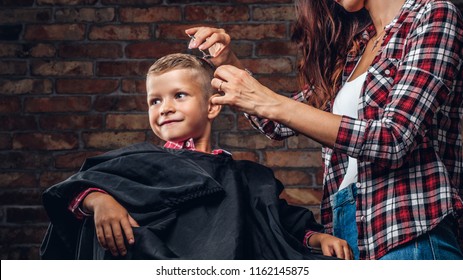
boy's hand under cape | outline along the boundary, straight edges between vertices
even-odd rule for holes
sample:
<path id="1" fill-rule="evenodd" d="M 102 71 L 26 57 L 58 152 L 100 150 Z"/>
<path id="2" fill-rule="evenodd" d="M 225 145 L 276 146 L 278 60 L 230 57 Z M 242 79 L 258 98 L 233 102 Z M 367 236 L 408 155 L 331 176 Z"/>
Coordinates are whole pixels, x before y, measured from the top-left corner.
<path id="1" fill-rule="evenodd" d="M 130 245 L 134 243 L 134 237 L 132 227 L 139 227 L 138 223 L 131 217 L 125 208 L 114 199 L 111 195 L 99 192 L 92 192 L 86 196 L 83 202 L 83 209 L 94 214 L 94 218 L 96 233 L 98 239 L 101 246 L 106 249 L 109 249 L 113 256 L 126 255 L 127 251 L 125 246 L 124 237 Z"/>
<path id="2" fill-rule="evenodd" d="M 319 248 L 322 250 L 323 255 L 329 256 L 333 256 L 342 259 L 349 260 L 353 260 L 353 253 L 350 247 L 346 241 L 329 234 L 320 233 L 316 233 L 310 237 L 309 242 L 310 247 Z"/>

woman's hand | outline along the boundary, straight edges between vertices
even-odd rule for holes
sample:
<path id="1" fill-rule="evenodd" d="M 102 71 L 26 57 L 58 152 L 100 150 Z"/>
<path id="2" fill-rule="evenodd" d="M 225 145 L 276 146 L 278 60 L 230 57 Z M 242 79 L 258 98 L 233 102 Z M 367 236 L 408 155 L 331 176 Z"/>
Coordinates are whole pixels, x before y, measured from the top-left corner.
<path id="1" fill-rule="evenodd" d="M 225 93 L 221 96 L 214 97 L 210 100 L 213 104 L 224 105 L 228 105 L 246 113 L 257 116 L 270 119 L 275 120 L 275 116 L 273 112 L 277 111 L 280 106 L 287 98 L 276 93 L 261 84 L 247 72 L 230 65 L 225 65 L 218 67 L 214 74 L 215 78 L 211 82 L 212 86 L 220 92 Z"/>
<path id="2" fill-rule="evenodd" d="M 99 192 L 91 192 L 84 198 L 83 205 L 84 210 L 93 213 L 97 237 L 101 246 L 106 249 L 109 249 L 112 255 L 116 256 L 120 255 L 124 256 L 127 252 L 124 241 L 124 237 L 130 245 L 134 243 L 134 237 L 132 227 L 139 227 L 138 223 L 128 214 L 127 210 L 123 207 L 111 196 L 107 194 Z"/>
<path id="3" fill-rule="evenodd" d="M 349 260 L 353 260 L 353 254 L 351 249 L 347 242 L 344 240 L 328 234 L 320 233 L 316 233 L 309 238 L 309 246 L 316 248 L 321 248 L 323 255 L 329 256 L 333 256 L 342 259 Z"/>
<path id="4" fill-rule="evenodd" d="M 201 50 L 208 50 L 212 58 L 208 58 L 216 67 L 222 65 L 226 64 L 233 65 L 240 68 L 243 68 L 241 63 L 233 52 L 231 51 L 230 46 L 231 39 L 224 29 L 220 29 L 208 27 L 195 27 L 185 30 L 185 31 L 190 37 L 193 36 L 193 38 L 190 42 L 189 48 L 192 49 L 197 48 Z"/>

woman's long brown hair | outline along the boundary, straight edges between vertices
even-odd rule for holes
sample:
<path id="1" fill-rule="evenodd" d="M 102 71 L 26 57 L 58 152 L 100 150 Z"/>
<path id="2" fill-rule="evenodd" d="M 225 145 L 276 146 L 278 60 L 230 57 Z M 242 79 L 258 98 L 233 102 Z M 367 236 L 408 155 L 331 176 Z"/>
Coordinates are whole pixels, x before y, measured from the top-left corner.
<path id="1" fill-rule="evenodd" d="M 297 19 L 292 36 L 292 40 L 299 44 L 302 54 L 298 68 L 301 83 L 305 86 L 309 86 L 313 91 L 308 100 L 308 103 L 316 108 L 325 109 L 328 102 L 333 99 L 341 84 L 341 77 L 347 54 L 353 52 L 358 51 L 358 35 L 360 31 L 364 29 L 370 20 L 367 12 L 363 10 L 355 13 L 346 12 L 343 7 L 339 5 L 332 0 L 296 0 L 296 7 Z"/>

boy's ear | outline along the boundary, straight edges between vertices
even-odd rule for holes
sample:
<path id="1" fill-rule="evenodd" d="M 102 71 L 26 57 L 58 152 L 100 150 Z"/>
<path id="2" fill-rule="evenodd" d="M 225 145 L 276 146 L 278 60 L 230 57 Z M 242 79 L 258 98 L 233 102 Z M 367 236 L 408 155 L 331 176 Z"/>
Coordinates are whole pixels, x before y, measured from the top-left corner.
<path id="1" fill-rule="evenodd" d="M 221 96 L 221 95 L 217 93 L 218 94 L 213 94 L 210 98 L 209 96 L 208 105 L 208 118 L 211 120 L 215 119 L 219 114 L 222 108 L 222 105 L 212 104 L 211 99 L 216 96 Z"/>

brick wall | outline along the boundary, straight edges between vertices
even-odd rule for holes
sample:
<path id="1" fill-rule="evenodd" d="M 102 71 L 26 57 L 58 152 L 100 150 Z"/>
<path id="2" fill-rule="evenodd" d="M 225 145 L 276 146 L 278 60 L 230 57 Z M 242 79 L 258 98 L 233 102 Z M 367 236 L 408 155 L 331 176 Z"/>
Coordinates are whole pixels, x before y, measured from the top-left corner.
<path id="1" fill-rule="evenodd" d="M 292 0 L 224 0 L 212 1 L 174 0 L 0 0 L 0 255 L 1 259 L 37 259 L 39 246 L 49 221 L 41 204 L 41 194 L 44 189 L 67 178 L 77 170 L 85 158 L 108 150 L 143 141 L 161 142 L 151 133 L 147 119 L 143 76 L 150 64 L 159 57 L 174 52 L 187 52 L 187 38 L 182 30 L 191 26 L 220 23 L 234 38 L 233 49 L 262 83 L 283 94 L 290 93 L 298 89 L 295 71 L 297 49 L 289 42 L 291 21 L 295 17 Z M 232 152 L 235 158 L 254 160 L 271 167 L 288 188 L 284 196 L 292 203 L 307 206 L 317 213 L 321 195 L 321 169 L 320 146 L 304 137 L 293 138 L 283 142 L 272 142 L 252 129 L 242 115 L 226 108 L 214 124 L 213 143 Z M 463 1 L 455 1 L 463 8 Z"/>

